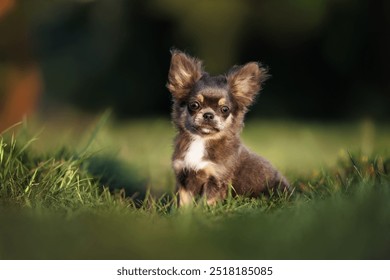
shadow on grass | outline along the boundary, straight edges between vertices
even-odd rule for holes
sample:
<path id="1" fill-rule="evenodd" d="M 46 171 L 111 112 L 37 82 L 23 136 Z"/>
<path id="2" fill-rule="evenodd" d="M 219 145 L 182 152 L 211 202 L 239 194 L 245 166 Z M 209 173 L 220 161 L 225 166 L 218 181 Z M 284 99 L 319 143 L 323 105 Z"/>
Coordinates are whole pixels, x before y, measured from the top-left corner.
<path id="1" fill-rule="evenodd" d="M 94 156 L 86 159 L 82 166 L 97 180 L 99 185 L 104 187 L 108 187 L 111 193 L 115 194 L 119 193 L 125 197 L 130 198 L 139 204 L 145 199 L 147 190 L 147 183 L 141 179 L 134 169 L 112 156 L 106 155 L 108 156 Z"/>

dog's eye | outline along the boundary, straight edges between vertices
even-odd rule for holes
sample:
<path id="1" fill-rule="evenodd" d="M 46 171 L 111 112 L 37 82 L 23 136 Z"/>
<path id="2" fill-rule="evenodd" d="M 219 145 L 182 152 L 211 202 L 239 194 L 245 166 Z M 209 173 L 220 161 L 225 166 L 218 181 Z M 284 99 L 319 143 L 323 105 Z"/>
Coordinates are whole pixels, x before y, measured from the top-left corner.
<path id="1" fill-rule="evenodd" d="M 221 108 L 221 112 L 225 114 L 226 114 L 230 111 L 229 107 L 225 106 L 222 106 Z"/>
<path id="2" fill-rule="evenodd" d="M 199 109 L 200 108 L 200 104 L 197 102 L 193 102 L 189 104 L 189 108 L 190 110 L 195 111 Z"/>

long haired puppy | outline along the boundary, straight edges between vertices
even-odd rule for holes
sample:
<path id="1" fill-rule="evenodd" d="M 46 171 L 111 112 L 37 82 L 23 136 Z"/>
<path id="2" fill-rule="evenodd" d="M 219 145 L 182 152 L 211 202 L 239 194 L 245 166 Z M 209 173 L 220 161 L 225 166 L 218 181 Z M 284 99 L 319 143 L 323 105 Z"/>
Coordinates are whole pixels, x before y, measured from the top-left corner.
<path id="1" fill-rule="evenodd" d="M 262 83 L 267 76 L 266 70 L 257 62 L 250 62 L 242 66 L 233 67 L 227 75 L 211 76 L 203 70 L 201 61 L 177 50 L 173 50 L 169 72 L 167 86 L 173 97 L 172 119 L 177 131 L 174 143 L 174 151 L 172 159 L 172 163 L 175 175 L 180 207 L 188 204 L 200 197 L 205 197 L 208 204 L 215 204 L 216 201 L 226 199 L 229 185 L 233 186 L 234 194 L 255 197 L 272 189 L 284 189 L 289 187 L 287 180 L 265 159 L 251 152 L 241 143 L 240 134 L 243 127 L 245 114 L 260 90 Z"/>

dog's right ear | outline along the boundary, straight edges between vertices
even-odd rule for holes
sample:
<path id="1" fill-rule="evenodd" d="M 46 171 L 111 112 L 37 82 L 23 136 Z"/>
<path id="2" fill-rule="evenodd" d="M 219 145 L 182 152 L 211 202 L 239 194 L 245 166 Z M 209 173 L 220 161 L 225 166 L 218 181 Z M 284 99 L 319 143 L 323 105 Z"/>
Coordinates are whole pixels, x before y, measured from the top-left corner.
<path id="1" fill-rule="evenodd" d="M 172 54 L 170 68 L 169 70 L 167 87 L 172 94 L 174 98 L 179 100 L 185 98 L 189 93 L 196 82 L 201 78 L 202 74 L 202 62 L 195 58 L 191 57 L 180 51 L 176 50 L 172 50 L 171 53 Z"/>

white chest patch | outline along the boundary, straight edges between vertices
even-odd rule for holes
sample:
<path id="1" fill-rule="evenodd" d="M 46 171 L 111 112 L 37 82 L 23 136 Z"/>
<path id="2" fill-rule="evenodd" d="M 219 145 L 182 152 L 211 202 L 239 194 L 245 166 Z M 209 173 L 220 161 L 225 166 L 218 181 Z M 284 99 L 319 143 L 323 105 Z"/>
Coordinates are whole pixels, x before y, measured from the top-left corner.
<path id="1" fill-rule="evenodd" d="M 189 168 L 196 170 L 196 171 L 204 168 L 211 162 L 203 160 L 205 153 L 205 140 L 199 137 L 195 137 L 197 138 L 194 138 L 185 154 L 184 159 L 184 165 Z"/>

